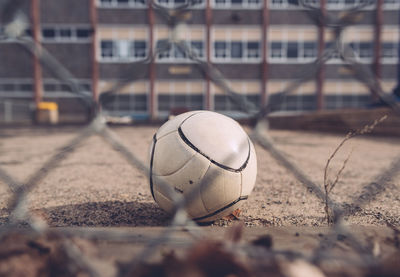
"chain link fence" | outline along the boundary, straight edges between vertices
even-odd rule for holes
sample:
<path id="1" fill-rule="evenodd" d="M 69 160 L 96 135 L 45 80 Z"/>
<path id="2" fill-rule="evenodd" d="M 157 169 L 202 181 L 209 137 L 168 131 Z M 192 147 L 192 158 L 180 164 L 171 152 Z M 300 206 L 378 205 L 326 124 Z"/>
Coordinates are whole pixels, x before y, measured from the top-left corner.
<path id="1" fill-rule="evenodd" d="M 328 204 L 333 220 L 329 235 L 323 239 L 310 255 L 305 255 L 298 251 L 287 252 L 270 249 L 263 251 L 251 244 L 246 244 L 229 248 L 230 252 L 240 256 L 244 254 L 260 262 L 260 267 L 267 268 L 280 256 L 290 260 L 296 258 L 318 266 L 324 263 L 334 262 L 339 267 L 354 266 L 362 268 L 372 276 L 375 269 L 380 267 L 380 261 L 374 256 L 374 252 L 360 241 L 345 224 L 343 218 L 350 215 L 353 211 L 344 209 L 342 205 L 331 199 L 320 184 L 314 183 L 301 167 L 292 161 L 275 144 L 268 135 L 268 115 L 281 104 L 285 96 L 291 94 L 302 84 L 315 78 L 321 67 L 333 57 L 339 55 L 346 67 L 350 68 L 355 78 L 368 87 L 371 93 L 376 95 L 399 115 L 400 107 L 392 95 L 384 93 L 378 79 L 367 65 L 358 62 L 353 49 L 343 43 L 343 31 L 354 23 L 357 15 L 363 13 L 365 7 L 375 5 L 375 1 L 365 1 L 348 11 L 340 19 L 328 13 L 324 14 L 318 6 L 310 1 L 299 0 L 298 3 L 317 26 L 323 25 L 334 30 L 335 37 L 331 48 L 325 49 L 320 58 L 309 64 L 302 74 L 300 78 L 290 83 L 285 90 L 278 94 L 279 101 L 269 102 L 263 107 L 258 108 L 244 96 L 231 88 L 221 72 L 212 64 L 206 62 L 185 42 L 171 38 L 158 45 L 152 56 L 138 63 L 147 65 L 159 55 L 174 46 L 187 56 L 214 84 L 222 89 L 238 107 L 251 118 L 254 125 L 250 132 L 251 139 L 266 150 L 276 161 L 290 172 L 296 179 L 319 199 Z M 12 234 L 24 233 L 33 236 L 49 234 L 58 241 L 63 254 L 63 265 L 69 265 L 66 275 L 75 274 L 77 267 L 88 276 L 100 276 L 104 275 L 89 260 L 81 250 L 72 242 L 72 238 L 80 237 L 91 240 L 98 240 L 130 242 L 137 242 L 137 236 L 128 231 L 111 229 L 93 230 L 83 229 L 54 229 L 31 213 L 28 207 L 27 198 L 30 192 L 36 187 L 89 137 L 98 136 L 124 157 L 127 163 L 140 170 L 144 175 L 149 176 L 149 166 L 145 164 L 127 147 L 107 124 L 104 114 L 96 105 L 89 93 L 82 90 L 72 74 L 43 47 L 22 34 L 29 25 L 26 15 L 21 12 L 19 6 L 23 1 L 3 1 L 1 8 L 3 18 L 8 18 L 1 39 L 16 41 L 22 49 L 37 56 L 43 66 L 49 69 L 57 79 L 69 85 L 73 94 L 77 95 L 91 115 L 91 122 L 75 137 L 63 146 L 23 183 L 18 182 L 0 166 L 0 180 L 4 185 L 8 185 L 13 194 L 8 205 L 9 217 L 8 222 L 0 226 L 0 240 L 4 241 Z M 184 199 L 167 184 L 160 183 L 175 201 L 176 211 L 170 224 L 166 226 L 162 234 L 156 237 L 145 235 L 141 239 L 145 246 L 142 251 L 133 259 L 126 263 L 124 270 L 119 272 L 118 276 L 139 274 L 141 266 L 156 253 L 161 245 L 173 245 L 177 243 L 195 243 L 201 236 L 202 229 L 192 228 L 198 225 L 186 216 L 185 209 L 185 202 L 190 200 L 190 196 Z M 390 179 L 400 170 L 400 156 L 391 162 L 390 168 L 383 171 L 372 184 L 380 182 L 380 186 L 366 185 L 363 190 L 363 194 L 356 198 L 356 206 L 361 208 L 386 189 L 384 180 Z M 178 7 L 170 9 L 153 1 L 148 2 L 157 14 L 165 18 L 169 28 L 174 28 L 180 21 L 180 14 L 190 8 L 197 1 L 190 1 Z M 345 236 L 351 250 L 358 254 L 358 259 L 344 259 L 335 255 L 334 249 L 339 235 Z M 136 79 L 121 81 L 100 97 L 100 105 L 105 105 L 126 85 Z M 6 115 L 6 122 L 11 109 L 18 108 L 18 104 L 0 100 L 0 111 Z M 186 230 L 192 235 L 190 240 L 173 237 L 175 232 L 182 229 Z M 398 236 L 399 228 L 388 222 L 389 225 Z M 27 227 L 21 229 L 21 222 Z"/>

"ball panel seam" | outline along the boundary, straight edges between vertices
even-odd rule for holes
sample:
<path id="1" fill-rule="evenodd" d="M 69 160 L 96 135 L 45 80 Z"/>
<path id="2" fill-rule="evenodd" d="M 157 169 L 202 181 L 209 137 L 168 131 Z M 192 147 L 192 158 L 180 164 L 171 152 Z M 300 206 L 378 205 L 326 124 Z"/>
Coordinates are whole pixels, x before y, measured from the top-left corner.
<path id="1" fill-rule="evenodd" d="M 151 153 L 150 166 L 149 175 L 150 187 L 152 196 L 155 201 L 155 199 L 153 187 L 153 180 L 152 176 L 154 156 L 156 143 L 157 141 L 156 134 L 154 134 L 153 139 L 153 145 Z"/>
<path id="2" fill-rule="evenodd" d="M 240 201 L 247 200 L 248 198 L 248 196 L 240 196 L 240 197 L 232 202 L 221 208 L 207 215 L 200 217 L 199 217 L 192 219 L 196 221 L 200 220 L 203 220 L 210 217 L 214 216 L 223 211 L 234 205 Z"/>
<path id="3" fill-rule="evenodd" d="M 214 160 L 204 153 L 192 143 L 191 142 L 185 135 L 182 130 L 180 126 L 178 129 L 178 132 L 182 140 L 189 146 L 194 150 L 202 155 L 208 159 L 212 163 L 226 170 L 236 172 L 241 172 L 247 165 L 249 161 L 251 152 L 249 139 L 247 140 L 249 149 L 247 157 L 243 165 L 236 169 L 234 168 L 229 167 L 218 162 Z"/>

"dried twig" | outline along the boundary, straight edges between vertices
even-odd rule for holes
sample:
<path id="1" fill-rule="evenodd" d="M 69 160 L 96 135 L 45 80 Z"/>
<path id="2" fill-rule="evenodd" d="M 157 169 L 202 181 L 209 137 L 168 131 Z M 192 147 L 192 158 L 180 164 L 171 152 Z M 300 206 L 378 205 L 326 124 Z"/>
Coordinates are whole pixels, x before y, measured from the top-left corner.
<path id="1" fill-rule="evenodd" d="M 360 135 L 371 133 L 377 125 L 386 119 L 388 115 L 383 115 L 380 119 L 376 119 L 371 125 L 366 125 L 361 129 L 353 131 L 350 131 L 335 149 L 329 157 L 325 166 L 324 173 L 324 188 L 325 196 L 324 200 L 325 208 L 324 208 L 326 216 L 327 224 L 329 225 L 333 223 L 334 215 L 329 206 L 329 195 L 333 189 L 339 181 L 342 173 L 346 166 L 352 153 L 351 151 L 345 160 L 344 160 L 341 168 L 336 174 L 334 181 L 330 181 L 328 178 L 328 174 L 329 168 L 331 162 L 338 152 L 348 140 Z"/>

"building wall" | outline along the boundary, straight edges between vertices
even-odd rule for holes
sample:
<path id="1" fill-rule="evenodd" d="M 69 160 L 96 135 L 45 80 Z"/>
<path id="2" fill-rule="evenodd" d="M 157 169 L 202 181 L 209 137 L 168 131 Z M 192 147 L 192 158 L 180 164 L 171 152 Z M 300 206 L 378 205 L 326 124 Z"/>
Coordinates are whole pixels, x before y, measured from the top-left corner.
<path id="1" fill-rule="evenodd" d="M 255 107 L 260 107 L 263 92 L 271 96 L 270 101 L 277 103 L 274 110 L 313 110 L 317 108 L 317 69 L 314 63 L 318 56 L 320 30 L 312 16 L 305 10 L 289 4 L 287 0 L 269 0 L 264 11 L 263 1 L 252 0 L 234 1 L 229 0 L 221 1 L 211 0 L 210 41 L 207 40 L 207 13 L 205 0 L 187 10 L 179 13 L 177 22 L 168 19 L 167 13 L 154 9 L 154 25 L 150 27 L 149 10 L 141 0 L 96 0 L 97 24 L 92 28 L 90 0 L 41 0 L 39 9 L 40 15 L 40 41 L 45 49 L 72 74 L 83 90 L 95 90 L 93 83 L 94 68 L 98 68 L 98 86 L 100 94 L 112 90 L 119 91 L 104 108 L 114 114 L 165 117 L 171 109 L 183 107 L 190 109 L 207 108 L 206 97 L 210 95 L 210 108 L 226 113 L 238 114 L 239 108 L 212 83 L 208 86 L 207 59 L 224 79 L 231 90 L 243 95 Z M 334 55 L 324 67 L 322 89 L 325 109 L 368 106 L 371 99 L 369 90 L 354 79 L 354 74 L 347 64 Z M 0 95 L 32 95 L 27 88 L 33 85 L 33 56 L 12 41 L 0 41 Z M 399 16 L 400 3 L 385 0 L 382 20 L 380 72 L 383 89 L 389 94 L 397 84 L 398 74 Z M 353 25 L 343 30 L 342 44 L 355 52 L 356 60 L 375 72 L 374 60 L 376 10 L 367 7 L 364 11 L 351 18 Z M 67 97 L 73 89 L 66 83 L 57 81 L 57 72 L 43 66 L 43 90 L 46 97 Z M 343 3 L 327 0 L 328 13 L 334 18 L 347 18 Z M 295 89 L 291 94 L 281 98 L 279 93 L 284 91 L 295 81 L 309 76 L 309 81 Z M 167 43 L 172 40 L 184 42 L 199 62 L 194 61 L 185 56 L 177 45 Z M 333 28 L 324 28 L 324 49 L 330 49 L 334 37 Z M 29 1 L 23 4 L 23 11 L 31 21 Z M 163 0 L 161 5 L 174 6 L 174 1 Z M 153 62 L 149 57 L 150 49 L 157 54 Z M 95 63 L 92 58 L 93 46 L 97 53 Z M 155 76 L 154 85 L 150 80 L 152 69 Z M 28 26 L 27 36 L 32 32 L 32 28 Z M 268 20 L 262 17 L 267 10 Z M 262 62 L 265 55 L 267 67 Z M 21 90 L 18 82 L 25 85 Z M 148 41 L 152 33 L 153 42 Z M 121 82 L 129 85 L 117 86 Z M 171 10 L 169 14 L 178 13 Z M 5 26 L 5 18 L 1 25 Z"/>

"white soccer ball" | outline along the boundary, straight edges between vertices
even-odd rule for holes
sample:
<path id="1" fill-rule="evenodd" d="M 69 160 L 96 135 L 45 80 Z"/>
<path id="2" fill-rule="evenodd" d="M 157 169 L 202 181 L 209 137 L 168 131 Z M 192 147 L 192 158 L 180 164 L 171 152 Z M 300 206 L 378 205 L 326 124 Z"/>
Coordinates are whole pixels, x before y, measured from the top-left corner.
<path id="1" fill-rule="evenodd" d="M 150 185 L 152 196 L 161 208 L 170 213 L 174 212 L 174 203 L 162 183 L 167 184 L 176 191 L 186 197 L 190 194 L 186 209 L 189 216 L 198 222 L 210 222 L 229 214 L 238 208 L 243 201 L 247 199 L 255 184 L 257 171 L 257 162 L 254 147 L 248 136 L 239 124 L 229 117 L 211 111 L 194 111 L 181 114 L 163 124 L 153 137 L 153 141 L 150 151 Z"/>

